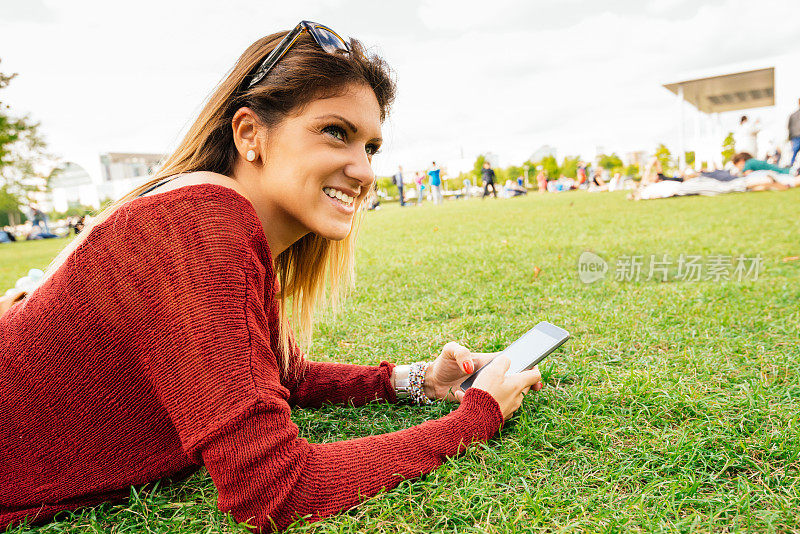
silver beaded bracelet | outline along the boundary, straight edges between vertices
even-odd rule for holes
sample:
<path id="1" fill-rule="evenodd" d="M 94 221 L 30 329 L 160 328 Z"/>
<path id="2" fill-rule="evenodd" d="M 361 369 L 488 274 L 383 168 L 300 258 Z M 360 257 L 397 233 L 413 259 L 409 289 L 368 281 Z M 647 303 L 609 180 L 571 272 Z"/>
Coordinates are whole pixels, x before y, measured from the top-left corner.
<path id="1" fill-rule="evenodd" d="M 396 378 L 395 389 L 398 399 L 408 399 L 412 404 L 421 405 L 429 405 L 435 402 L 427 397 L 424 392 L 424 381 L 428 367 L 433 363 L 429 361 L 427 362 L 415 362 L 408 366 L 408 373 L 407 377 Z M 396 372 L 400 370 L 403 366 L 398 366 Z M 406 374 L 403 372 L 398 374 Z"/>

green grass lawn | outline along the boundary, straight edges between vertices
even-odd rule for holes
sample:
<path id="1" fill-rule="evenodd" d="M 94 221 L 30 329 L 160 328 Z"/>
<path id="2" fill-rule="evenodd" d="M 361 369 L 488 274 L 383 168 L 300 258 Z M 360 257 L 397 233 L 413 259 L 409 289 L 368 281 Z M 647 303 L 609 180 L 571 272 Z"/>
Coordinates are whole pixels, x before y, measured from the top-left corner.
<path id="1" fill-rule="evenodd" d="M 709 532 L 732 531 L 793 532 L 800 530 L 800 348 L 800 261 L 781 261 L 800 254 L 800 190 L 637 202 L 626 201 L 623 194 L 570 193 L 503 200 L 450 201 L 439 207 L 390 207 L 367 215 L 360 242 L 357 287 L 341 314 L 321 320 L 312 349 L 315 359 L 374 364 L 383 359 L 406 362 L 432 357 L 448 340 L 457 340 L 475 350 L 499 350 L 540 320 L 548 320 L 572 332 L 572 339 L 542 366 L 547 388 L 527 398 L 518 415 L 489 444 L 474 447 L 421 480 L 408 481 L 346 513 L 295 530 L 318 532 Z M 37 532 L 240 532 L 215 507 L 216 491 L 203 470 L 182 484 L 133 490 L 130 502 L 59 515 L 59 521 L 33 530 Z M 416 408 L 374 404 L 365 408 L 336 407 L 293 411 L 303 437 L 326 442 L 401 429 L 448 412 L 453 405 Z M 5 289 L 32 267 L 43 268 L 59 242 L 0 244 L 0 288 Z M 733 276 L 738 256 L 762 258 L 762 273 L 740 280 L 679 280 L 676 261 L 681 254 L 699 256 L 708 274 L 714 261 Z M 588 285 L 578 279 L 578 257 L 590 250 L 609 262 L 606 278 Z M 616 281 L 617 269 L 631 255 L 644 259 L 641 279 Z M 667 281 L 648 280 L 650 255 L 672 259 Z"/>

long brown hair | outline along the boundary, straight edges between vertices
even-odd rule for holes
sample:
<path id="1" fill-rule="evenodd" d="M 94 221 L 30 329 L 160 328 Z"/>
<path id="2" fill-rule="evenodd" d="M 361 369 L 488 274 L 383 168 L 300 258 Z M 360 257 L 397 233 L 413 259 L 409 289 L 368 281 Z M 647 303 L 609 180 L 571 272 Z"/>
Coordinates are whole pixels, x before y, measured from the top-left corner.
<path id="1" fill-rule="evenodd" d="M 280 32 L 260 39 L 247 48 L 233 68 L 210 96 L 199 115 L 182 141 L 151 180 L 129 193 L 97 215 L 94 221 L 55 258 L 48 268 L 44 280 L 51 276 L 90 234 L 91 229 L 108 218 L 113 212 L 165 177 L 197 171 L 211 171 L 231 177 L 238 154 L 233 140 L 232 119 L 236 111 L 242 107 L 250 107 L 268 129 L 277 126 L 288 116 L 313 100 L 343 93 L 353 85 L 365 84 L 372 88 L 380 107 L 382 122 L 394 97 L 395 86 L 388 65 L 375 54 L 367 54 L 359 41 L 350 39 L 351 52 L 347 55 L 325 53 L 308 34 L 303 34 L 264 79 L 251 88 L 247 88 L 250 77 L 260 63 L 288 32 Z M 281 323 L 280 340 L 284 370 L 289 370 L 294 356 L 290 323 L 299 334 L 299 339 L 306 347 L 310 343 L 315 307 L 326 295 L 326 285 L 330 285 L 329 299 L 334 310 L 354 280 L 354 243 L 361 217 L 361 213 L 354 221 L 350 234 L 343 241 L 333 242 L 310 232 L 275 258 L 275 267 L 281 290 L 278 296 Z"/>

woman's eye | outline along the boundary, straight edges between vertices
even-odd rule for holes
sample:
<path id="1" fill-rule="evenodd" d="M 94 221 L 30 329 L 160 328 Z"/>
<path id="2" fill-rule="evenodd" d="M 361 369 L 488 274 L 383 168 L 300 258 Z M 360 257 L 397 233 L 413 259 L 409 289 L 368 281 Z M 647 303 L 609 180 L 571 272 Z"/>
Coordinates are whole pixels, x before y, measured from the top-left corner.
<path id="1" fill-rule="evenodd" d="M 378 146 L 373 144 L 369 144 L 371 145 L 367 145 L 365 149 L 367 154 L 370 156 L 374 156 L 376 154 L 380 151 Z"/>
<path id="2" fill-rule="evenodd" d="M 328 126 L 324 128 L 323 127 L 323 131 L 344 142 L 346 137 L 345 131 L 341 127 L 335 126 Z"/>

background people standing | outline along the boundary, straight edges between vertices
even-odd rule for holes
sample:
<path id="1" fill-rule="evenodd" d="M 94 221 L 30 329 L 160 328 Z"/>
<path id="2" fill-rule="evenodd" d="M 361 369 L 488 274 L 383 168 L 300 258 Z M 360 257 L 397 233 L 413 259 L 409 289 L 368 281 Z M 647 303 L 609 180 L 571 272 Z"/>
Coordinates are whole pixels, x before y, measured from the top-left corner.
<path id="1" fill-rule="evenodd" d="M 760 124 L 758 120 L 751 122 L 745 114 L 740 118 L 740 124 L 734 134 L 735 149 L 737 153 L 747 152 L 755 157 L 757 154 L 757 136 L 760 130 Z"/>
<path id="2" fill-rule="evenodd" d="M 398 190 L 400 206 L 403 207 L 405 206 L 404 195 L 404 190 L 403 173 L 402 166 L 398 166 L 398 171 L 393 177 L 393 183 L 397 186 Z"/>
<path id="3" fill-rule="evenodd" d="M 441 204 L 443 200 L 441 189 L 441 177 L 440 175 L 441 171 L 434 160 L 431 168 L 428 172 L 432 201 L 436 204 Z"/>
<path id="4" fill-rule="evenodd" d="M 495 186 L 495 173 L 491 167 L 490 163 L 486 160 L 483 164 L 483 167 L 481 171 L 481 175 L 484 185 L 484 190 L 483 194 L 482 199 L 488 195 L 488 191 L 489 187 L 491 187 L 494 198 L 498 198 Z"/>
<path id="5" fill-rule="evenodd" d="M 789 163 L 789 167 L 793 166 L 798 153 L 800 152 L 800 106 L 794 113 L 790 115 L 788 123 L 788 135 L 792 145 L 792 157 Z M 800 99 L 798 103 L 800 104 Z"/>
<path id="6" fill-rule="evenodd" d="M 421 172 L 417 172 L 415 176 L 415 182 L 417 186 L 417 205 L 421 204 L 423 199 L 425 186 L 424 185 L 425 174 Z"/>

